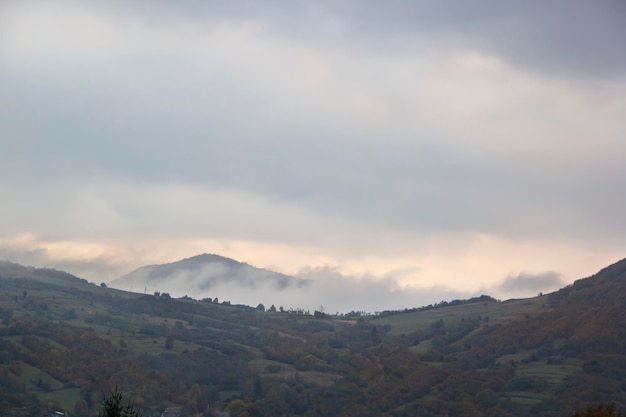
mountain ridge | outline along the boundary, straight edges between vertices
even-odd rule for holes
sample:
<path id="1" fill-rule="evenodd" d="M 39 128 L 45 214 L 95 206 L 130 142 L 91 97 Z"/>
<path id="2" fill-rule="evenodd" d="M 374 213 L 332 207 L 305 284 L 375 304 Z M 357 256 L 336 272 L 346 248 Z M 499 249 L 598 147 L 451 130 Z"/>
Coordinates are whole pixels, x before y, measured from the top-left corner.
<path id="1" fill-rule="evenodd" d="M 367 417 L 386 415 L 392 417 L 458 415 L 468 416 L 539 417 L 566 416 L 592 402 L 615 401 L 619 408 L 626 407 L 626 263 L 625 259 L 556 292 L 526 299 L 499 301 L 485 296 L 468 303 L 449 302 L 436 307 L 388 315 L 309 314 L 301 310 L 284 311 L 174 297 L 164 294 L 138 294 L 97 285 L 59 271 L 0 263 L 0 407 L 5 415 L 27 416 L 42 416 L 42 407 L 73 411 L 76 417 L 94 415 L 103 390 L 116 386 L 135 398 L 147 416 L 167 407 L 180 406 L 184 417 L 201 414 L 207 417 L 228 411 L 234 416 L 269 416 L 273 415 Z"/>

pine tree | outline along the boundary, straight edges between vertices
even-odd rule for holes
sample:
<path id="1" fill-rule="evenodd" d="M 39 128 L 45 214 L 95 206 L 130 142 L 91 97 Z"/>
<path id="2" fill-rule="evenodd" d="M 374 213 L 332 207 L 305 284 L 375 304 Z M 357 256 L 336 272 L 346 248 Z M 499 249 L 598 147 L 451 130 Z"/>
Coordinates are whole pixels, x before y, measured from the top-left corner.
<path id="1" fill-rule="evenodd" d="M 116 389 L 111 392 L 109 397 L 103 399 L 99 412 L 99 417 L 141 417 L 141 412 L 135 408 L 134 404 L 130 399 L 124 398 L 123 394 Z"/>

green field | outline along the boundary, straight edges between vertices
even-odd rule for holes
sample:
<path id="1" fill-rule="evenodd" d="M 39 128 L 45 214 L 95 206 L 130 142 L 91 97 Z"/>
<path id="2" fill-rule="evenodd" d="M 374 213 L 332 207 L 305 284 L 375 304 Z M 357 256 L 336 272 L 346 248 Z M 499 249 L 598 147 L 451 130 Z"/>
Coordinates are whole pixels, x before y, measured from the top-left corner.
<path id="1" fill-rule="evenodd" d="M 489 320 L 489 324 L 501 324 L 527 316 L 535 315 L 548 310 L 545 297 L 538 297 L 531 299 L 510 300 L 502 302 L 491 301 L 436 308 L 422 311 L 394 314 L 373 319 L 374 323 L 391 325 L 391 333 L 395 335 L 408 334 L 414 331 L 427 328 L 440 320 L 446 325 L 454 325 L 463 319 L 468 320 L 480 318 Z"/>

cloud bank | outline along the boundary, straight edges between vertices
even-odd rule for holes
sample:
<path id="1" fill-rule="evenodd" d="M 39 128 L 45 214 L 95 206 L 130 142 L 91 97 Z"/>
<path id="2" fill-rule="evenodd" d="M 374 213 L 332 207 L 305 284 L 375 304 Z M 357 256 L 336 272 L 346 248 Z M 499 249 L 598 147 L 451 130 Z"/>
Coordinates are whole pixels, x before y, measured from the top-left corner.
<path id="1" fill-rule="evenodd" d="M 547 271 L 539 274 L 533 274 L 526 272 L 521 273 L 515 276 L 508 276 L 500 286 L 499 291 L 510 294 L 522 294 L 530 296 L 546 291 L 552 291 L 560 288 L 564 284 L 558 273 L 551 271 Z"/>
<path id="2" fill-rule="evenodd" d="M 0 2 L 0 198 L 0 254 L 10 260 L 63 268 L 94 281 L 107 281 L 144 264 L 169 262 L 203 252 L 219 253 L 263 267 L 272 265 L 292 275 L 307 268 L 336 268 L 350 286 L 367 276 L 377 283 L 394 270 L 413 270 L 397 279 L 399 288 L 447 288 L 472 295 L 481 288 L 495 288 L 521 271 L 555 271 L 564 283 L 590 274 L 626 254 L 625 192 L 626 56 L 620 41 L 626 37 L 624 2 L 555 1 L 548 4 L 473 2 L 471 6 L 448 2 L 399 2 L 383 6 L 376 2 L 246 2 L 233 5 L 201 1 L 95 2 L 25 0 Z M 531 287 L 510 285 L 501 291 L 531 291 Z"/>

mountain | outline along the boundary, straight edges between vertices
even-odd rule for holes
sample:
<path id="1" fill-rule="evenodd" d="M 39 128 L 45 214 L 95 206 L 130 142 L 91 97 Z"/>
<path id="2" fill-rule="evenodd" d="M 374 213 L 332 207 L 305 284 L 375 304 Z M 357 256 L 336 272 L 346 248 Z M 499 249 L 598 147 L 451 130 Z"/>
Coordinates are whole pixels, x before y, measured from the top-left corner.
<path id="1" fill-rule="evenodd" d="M 343 315 L 307 314 L 302 310 L 278 311 L 174 297 L 163 293 L 139 294 L 96 285 L 61 271 L 32 268 L 10 263 L 0 264 L 0 415 L 37 417 L 55 410 L 68 411 L 76 417 L 95 416 L 103 394 L 116 388 L 133 398 L 145 416 L 160 415 L 166 407 L 180 407 L 181 417 L 226 415 L 237 416 L 423 416 L 460 415 L 464 416 L 543 417 L 567 416 L 593 402 L 615 402 L 619 409 L 626 409 L 626 259 L 558 291 L 538 297 L 500 302 L 487 296 L 374 315 L 347 314 Z M 198 259 L 180 261 L 189 266 L 215 260 L 236 269 L 246 265 L 214 255 L 203 255 Z"/>
<path id="2" fill-rule="evenodd" d="M 54 283 L 65 284 L 74 284 L 77 280 L 87 284 L 87 280 L 82 279 L 66 272 L 48 268 L 44 268 L 26 267 L 19 264 L 7 261 L 0 261 L 0 276 L 6 279 L 9 278 L 14 278 L 31 279 L 37 281 L 41 281 L 50 284 Z"/>
<path id="3" fill-rule="evenodd" d="M 256 290 L 263 288 L 274 290 L 280 290 L 307 287 L 311 280 L 304 280 L 283 274 L 259 268 L 228 258 L 213 254 L 202 254 L 175 262 L 161 265 L 152 265 L 141 267 L 109 283 L 113 288 L 127 289 L 134 288 L 135 290 L 144 289 L 148 292 L 156 291 L 169 293 L 175 296 L 191 295 L 195 298 L 203 298 L 209 296 L 215 296 L 217 292 L 228 293 L 227 288 L 238 290 Z"/>

